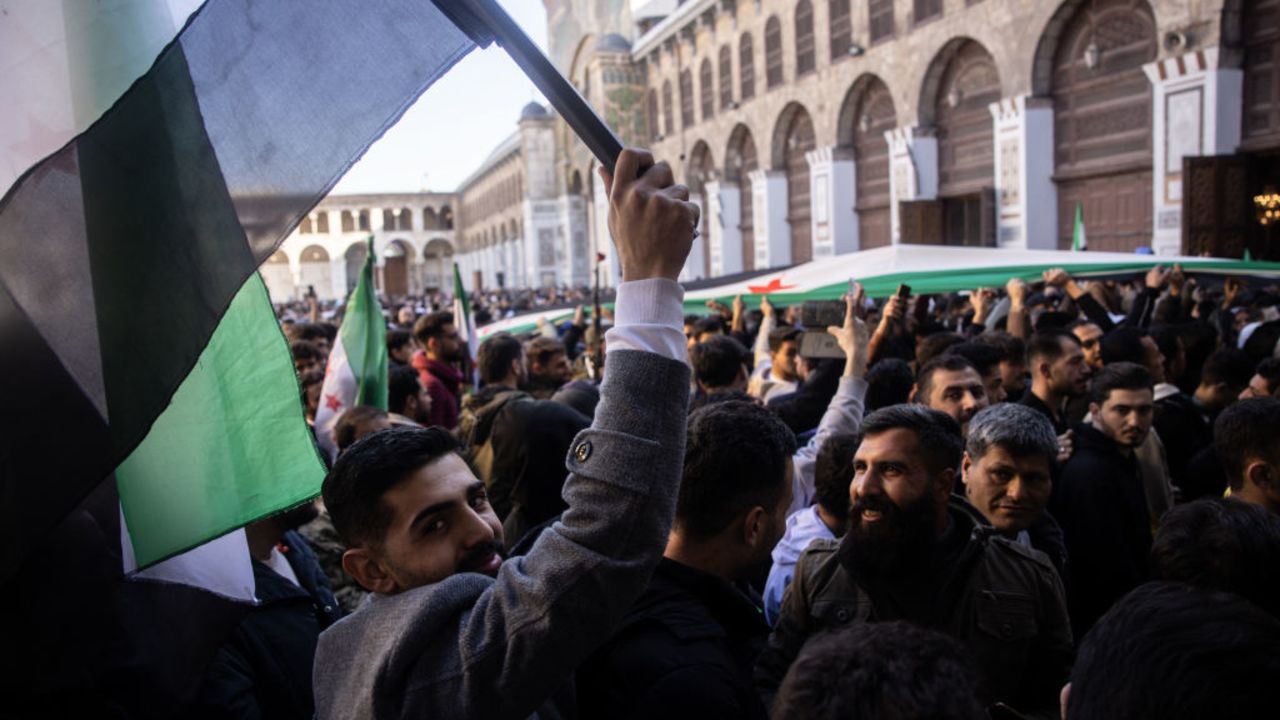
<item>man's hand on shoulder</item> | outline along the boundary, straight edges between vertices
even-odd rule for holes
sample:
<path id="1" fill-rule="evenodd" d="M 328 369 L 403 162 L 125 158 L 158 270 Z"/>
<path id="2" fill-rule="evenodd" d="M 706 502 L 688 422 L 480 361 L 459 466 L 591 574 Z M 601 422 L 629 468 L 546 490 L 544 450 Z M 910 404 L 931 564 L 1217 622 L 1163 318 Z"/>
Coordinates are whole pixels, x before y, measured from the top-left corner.
<path id="1" fill-rule="evenodd" d="M 698 206 L 688 201 L 689 193 L 687 186 L 675 184 L 671 167 L 666 162 L 656 162 L 650 152 L 628 148 L 619 155 L 612 176 L 602 167 L 600 173 L 609 202 L 608 225 L 618 250 L 624 282 L 655 278 L 677 279 L 691 248 L 700 212 Z"/>

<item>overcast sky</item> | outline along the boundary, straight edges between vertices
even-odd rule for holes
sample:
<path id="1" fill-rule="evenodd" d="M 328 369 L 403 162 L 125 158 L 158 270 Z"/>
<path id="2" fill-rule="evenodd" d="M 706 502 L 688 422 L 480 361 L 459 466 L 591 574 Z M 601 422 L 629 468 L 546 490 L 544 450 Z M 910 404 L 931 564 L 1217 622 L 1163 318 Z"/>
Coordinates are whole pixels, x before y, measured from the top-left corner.
<path id="1" fill-rule="evenodd" d="M 431 87 L 337 184 L 334 193 L 414 192 L 423 190 L 453 191 L 503 139 L 516 131 L 520 111 L 530 100 L 545 101 L 507 54 L 495 45 L 471 53 Z M 544 51 L 546 46 L 546 14 L 541 0 L 498 0 Z"/>

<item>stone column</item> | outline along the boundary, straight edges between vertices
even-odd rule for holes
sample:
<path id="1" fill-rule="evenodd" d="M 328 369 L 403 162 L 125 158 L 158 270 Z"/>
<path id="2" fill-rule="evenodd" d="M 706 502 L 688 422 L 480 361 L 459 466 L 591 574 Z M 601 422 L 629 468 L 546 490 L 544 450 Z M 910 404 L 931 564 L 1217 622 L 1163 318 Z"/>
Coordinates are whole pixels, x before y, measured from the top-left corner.
<path id="1" fill-rule="evenodd" d="M 741 217 L 741 203 L 740 190 L 736 184 L 722 184 L 718 179 L 706 183 L 706 194 L 708 198 L 707 218 L 703 223 L 708 232 L 708 241 L 711 245 L 711 276 L 720 276 L 742 272 L 744 268 L 740 225 Z"/>
<path id="2" fill-rule="evenodd" d="M 1176 254 L 1181 251 L 1183 182 L 1182 161 L 1183 157 L 1233 154 L 1240 143 L 1243 75 L 1240 69 L 1219 67 L 1219 48 L 1213 47 L 1150 63 L 1143 68 L 1153 85 L 1153 235 L 1152 246 L 1157 254 Z"/>
<path id="3" fill-rule="evenodd" d="M 900 225 L 899 202 L 910 200 L 930 200 L 936 198 L 938 185 L 938 154 L 937 141 L 930 129 L 913 126 L 905 126 L 886 131 L 885 137 L 889 147 L 890 161 L 890 215 L 892 244 L 900 243 Z"/>
<path id="4" fill-rule="evenodd" d="M 1054 165 L 1054 126 L 1052 102 L 1051 98 L 1022 95 L 992 103 L 989 108 L 995 124 L 994 171 L 996 185 L 997 241 L 999 246 L 1026 249 L 1057 249 L 1057 192 L 1052 180 Z"/>
<path id="5" fill-rule="evenodd" d="M 858 220 L 854 206 L 855 190 L 855 172 L 852 148 L 828 147 L 814 150 L 806 154 L 811 180 L 811 233 L 814 259 L 855 251 L 859 249 Z"/>
<path id="6" fill-rule="evenodd" d="M 757 169 L 748 173 L 753 195 L 753 216 L 755 251 L 755 269 L 766 269 L 790 264 L 790 230 L 787 220 L 787 182 L 785 172 L 772 170 Z"/>

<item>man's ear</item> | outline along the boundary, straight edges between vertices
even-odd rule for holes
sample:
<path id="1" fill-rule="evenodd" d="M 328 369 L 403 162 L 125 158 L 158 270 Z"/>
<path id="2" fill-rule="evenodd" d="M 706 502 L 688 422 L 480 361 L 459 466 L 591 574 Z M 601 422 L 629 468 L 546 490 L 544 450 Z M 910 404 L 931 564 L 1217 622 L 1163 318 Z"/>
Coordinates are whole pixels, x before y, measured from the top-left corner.
<path id="1" fill-rule="evenodd" d="M 364 588 L 372 592 L 383 594 L 390 594 L 398 590 L 398 584 L 382 567 L 366 548 L 353 548 L 344 552 L 342 559 L 343 569 L 350 575 Z"/>
<path id="2" fill-rule="evenodd" d="M 1071 683 L 1067 682 L 1062 688 L 1060 692 L 1060 716 L 1062 720 L 1066 720 L 1067 716 L 1067 711 L 1071 687 Z"/>
<path id="3" fill-rule="evenodd" d="M 961 471 L 961 476 L 967 481 L 969 470 L 972 464 L 972 460 L 968 452 L 965 451 L 962 458 Z"/>
<path id="4" fill-rule="evenodd" d="M 522 374 L 523 366 L 524 366 L 523 362 L 520 358 L 516 358 L 511 361 L 509 372 L 509 376 L 519 379 Z"/>
<path id="5" fill-rule="evenodd" d="M 1274 487 L 1276 483 L 1270 467 L 1267 463 L 1260 460 L 1255 460 L 1247 464 L 1244 474 L 1248 482 L 1256 486 L 1263 488 Z"/>
<path id="6" fill-rule="evenodd" d="M 1089 413 L 1094 419 L 1098 419 L 1100 417 L 1102 408 L 1098 403 L 1090 401 L 1089 406 Z"/>
<path id="7" fill-rule="evenodd" d="M 935 489 L 935 493 L 939 501 L 945 504 L 947 500 L 953 492 L 956 478 L 956 471 L 952 468 L 947 468 L 938 474 Z"/>
<path id="8" fill-rule="evenodd" d="M 909 395 L 909 401 L 913 403 L 921 403 L 922 401 L 919 396 L 920 387 L 918 383 L 913 383 Z"/>
<path id="9" fill-rule="evenodd" d="M 759 506 L 753 506 L 745 515 L 743 519 L 743 539 L 749 547 L 755 547 L 766 540 L 766 525 L 769 519 L 768 514 L 764 508 Z"/>

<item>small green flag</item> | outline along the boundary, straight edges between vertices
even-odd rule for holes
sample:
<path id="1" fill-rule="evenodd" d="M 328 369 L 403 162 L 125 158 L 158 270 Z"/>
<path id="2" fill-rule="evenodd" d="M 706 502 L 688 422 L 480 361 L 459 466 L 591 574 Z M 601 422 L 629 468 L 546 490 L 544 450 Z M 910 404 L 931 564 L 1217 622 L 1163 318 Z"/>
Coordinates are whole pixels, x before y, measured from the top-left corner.
<path id="1" fill-rule="evenodd" d="M 453 265 L 454 275 L 454 293 L 453 305 L 454 325 L 461 338 L 466 342 L 468 349 L 468 364 L 471 368 L 472 381 L 473 387 L 478 387 L 478 369 L 473 365 L 477 352 L 477 338 L 472 322 L 471 313 L 467 296 L 463 285 L 459 267 L 456 261 Z"/>
<path id="2" fill-rule="evenodd" d="M 1243 261 L 1248 262 L 1252 262 L 1253 258 L 1249 249 L 1246 247 L 1243 254 Z"/>
<path id="3" fill-rule="evenodd" d="M 373 271 L 375 260 L 371 235 L 366 258 L 355 287 L 348 300 L 344 317 L 337 340 L 330 354 L 315 420 L 317 441 L 331 458 L 336 458 L 337 449 L 332 437 L 332 431 L 342 413 L 353 407 L 365 405 L 388 410 L 388 364 L 386 344 L 386 325 L 374 286 Z"/>
<path id="4" fill-rule="evenodd" d="M 1083 206 L 1081 202 L 1078 202 L 1076 208 L 1073 233 L 1072 251 L 1083 251 L 1087 250 L 1087 241 L 1083 216 Z"/>

